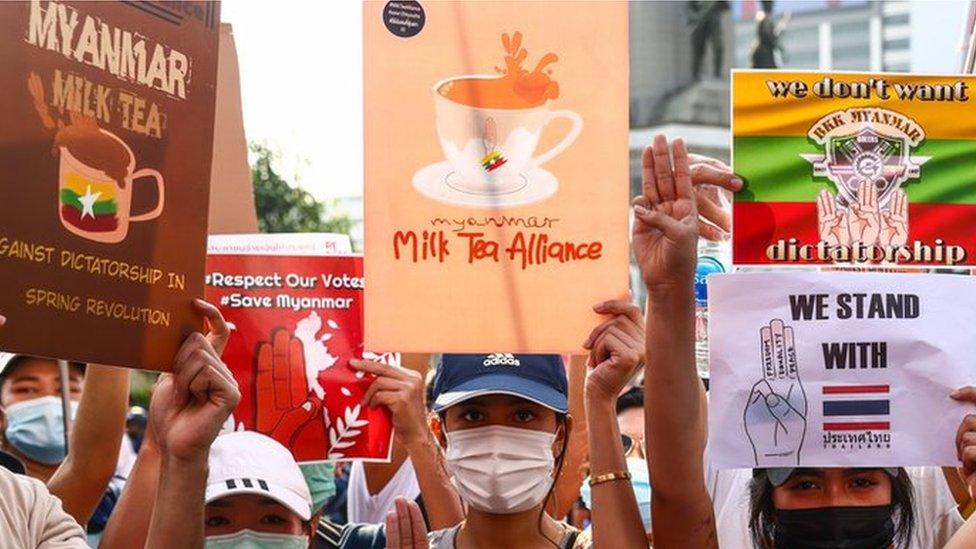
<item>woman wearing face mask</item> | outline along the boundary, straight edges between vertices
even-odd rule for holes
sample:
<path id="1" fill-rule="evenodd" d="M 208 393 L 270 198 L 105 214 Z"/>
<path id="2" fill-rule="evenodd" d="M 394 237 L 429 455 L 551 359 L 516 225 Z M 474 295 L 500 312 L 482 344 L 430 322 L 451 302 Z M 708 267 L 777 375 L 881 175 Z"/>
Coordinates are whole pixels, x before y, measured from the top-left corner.
<path id="1" fill-rule="evenodd" d="M 652 494 L 656 544 L 662 547 L 717 547 L 720 537 L 705 480 L 706 398 L 696 372 L 694 356 L 694 276 L 699 223 L 697 197 L 693 190 L 687 152 L 682 141 L 676 139 L 670 152 L 666 138 L 659 135 L 643 155 L 644 193 L 635 200 L 634 250 L 648 293 L 647 337 L 648 365 L 645 378 L 647 439 L 649 452 L 655 457 L 648 465 L 655 485 Z M 860 468 L 787 469 L 756 470 L 752 483 L 751 497 L 740 501 L 717 495 L 713 485 L 712 495 L 731 504 L 729 514 L 734 519 L 737 512 L 748 508 L 751 520 L 751 544 L 761 548 L 818 548 L 836 547 L 880 549 L 914 543 L 909 537 L 916 526 L 917 509 L 909 476 L 904 469 Z M 929 537 L 932 542 L 911 546 L 938 547 L 946 540 L 936 532 Z M 726 545 L 739 547 L 747 543 L 734 538 Z"/>
<path id="2" fill-rule="evenodd" d="M 434 430 L 445 450 L 447 472 L 452 475 L 459 495 L 467 507 L 467 517 L 460 525 L 430 533 L 430 547 L 440 549 L 482 547 L 571 548 L 579 532 L 544 513 L 544 506 L 552 493 L 553 482 L 561 470 L 571 420 L 567 414 L 567 377 L 562 359 L 556 355 L 444 355 L 435 380 L 433 408 L 440 419 Z"/>

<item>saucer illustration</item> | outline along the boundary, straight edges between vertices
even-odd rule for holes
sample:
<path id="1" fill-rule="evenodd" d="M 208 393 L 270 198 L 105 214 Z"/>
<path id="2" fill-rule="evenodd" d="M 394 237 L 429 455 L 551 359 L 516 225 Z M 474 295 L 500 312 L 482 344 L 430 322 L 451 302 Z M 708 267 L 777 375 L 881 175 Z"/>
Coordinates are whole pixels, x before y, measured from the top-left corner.
<path id="1" fill-rule="evenodd" d="M 442 161 L 427 166 L 416 172 L 413 177 L 413 186 L 421 194 L 430 199 L 447 204 L 479 208 L 494 208 L 520 206 L 540 202 L 552 196 L 558 189 L 558 181 L 554 175 L 539 167 L 530 168 L 519 174 L 521 182 L 506 192 L 476 191 L 464 187 L 450 162 Z"/>

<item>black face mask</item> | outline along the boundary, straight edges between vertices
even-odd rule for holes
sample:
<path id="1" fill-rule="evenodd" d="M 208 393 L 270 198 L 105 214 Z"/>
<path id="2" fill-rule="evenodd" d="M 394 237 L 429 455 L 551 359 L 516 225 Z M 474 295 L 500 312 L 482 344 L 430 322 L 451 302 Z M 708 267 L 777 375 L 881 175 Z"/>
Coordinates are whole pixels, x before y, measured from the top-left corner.
<path id="1" fill-rule="evenodd" d="M 776 549 L 885 549 L 892 544 L 894 537 L 894 524 L 892 518 L 892 505 L 876 506 L 831 507 L 795 510 L 776 510 L 774 514 L 774 544 Z"/>

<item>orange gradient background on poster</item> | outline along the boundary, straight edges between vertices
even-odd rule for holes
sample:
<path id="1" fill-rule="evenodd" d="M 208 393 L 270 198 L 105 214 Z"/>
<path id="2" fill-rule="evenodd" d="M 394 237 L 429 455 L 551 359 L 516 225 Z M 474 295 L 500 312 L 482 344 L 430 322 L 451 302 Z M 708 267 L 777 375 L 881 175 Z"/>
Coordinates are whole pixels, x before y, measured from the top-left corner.
<path id="1" fill-rule="evenodd" d="M 384 1 L 364 3 L 364 59 L 366 346 L 406 352 L 566 352 L 576 351 L 599 320 L 590 307 L 600 301 L 627 296 L 629 254 L 628 233 L 629 154 L 628 149 L 628 26 L 626 2 L 573 2 L 571 8 L 548 2 L 422 2 L 426 23 L 417 35 L 405 39 L 390 32 L 383 23 Z M 549 101 L 549 111 L 570 110 L 582 117 L 582 133 L 564 150 L 541 167 L 559 180 L 556 194 L 538 203 L 494 209 L 457 206 L 431 200 L 413 189 L 413 175 L 421 168 L 446 159 L 437 134 L 433 88 L 439 81 L 469 75 L 494 75 L 505 66 L 501 36 L 519 31 L 528 54 L 523 67 L 530 72 L 547 53 L 556 53 L 558 60 L 546 66 L 558 87 L 558 97 Z M 511 262 L 504 250 L 518 231 L 548 234 L 550 242 L 602 242 L 601 259 L 537 265 L 523 269 L 518 258 Z M 469 263 L 467 240 L 454 236 L 451 224 L 434 226 L 433 219 L 467 220 L 504 217 L 555 219 L 549 229 L 483 226 L 484 238 L 500 242 L 500 262 L 487 259 Z M 399 230 L 444 230 L 450 242 L 446 260 L 408 261 L 394 259 L 394 234 Z M 565 139 L 573 121 L 558 118 L 543 128 L 534 155 L 543 154 Z"/>

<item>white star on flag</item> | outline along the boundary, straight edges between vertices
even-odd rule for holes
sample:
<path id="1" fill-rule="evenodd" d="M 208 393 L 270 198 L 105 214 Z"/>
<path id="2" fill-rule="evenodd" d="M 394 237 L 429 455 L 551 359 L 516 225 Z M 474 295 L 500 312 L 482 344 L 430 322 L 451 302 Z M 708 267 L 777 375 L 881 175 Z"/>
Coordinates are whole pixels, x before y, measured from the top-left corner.
<path id="1" fill-rule="evenodd" d="M 86 186 L 86 194 L 77 198 L 83 207 L 81 219 L 84 219 L 86 215 L 91 216 L 94 220 L 93 206 L 102 193 L 98 192 L 92 193 L 90 185 Z"/>

